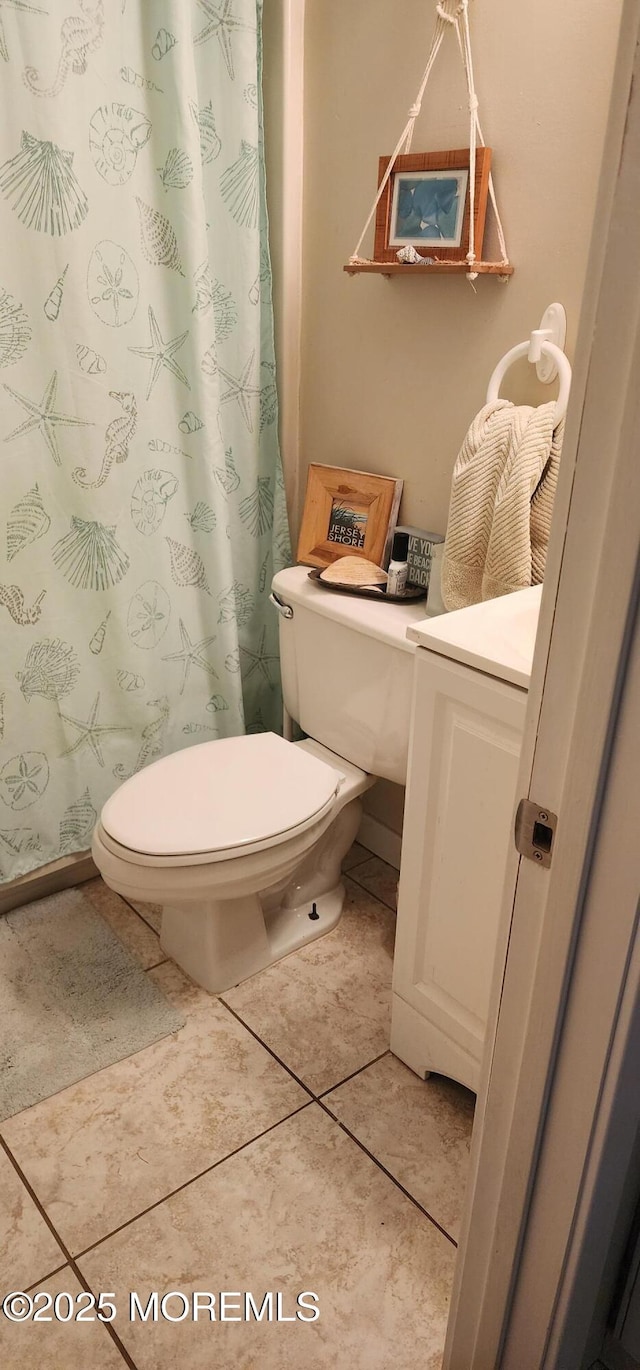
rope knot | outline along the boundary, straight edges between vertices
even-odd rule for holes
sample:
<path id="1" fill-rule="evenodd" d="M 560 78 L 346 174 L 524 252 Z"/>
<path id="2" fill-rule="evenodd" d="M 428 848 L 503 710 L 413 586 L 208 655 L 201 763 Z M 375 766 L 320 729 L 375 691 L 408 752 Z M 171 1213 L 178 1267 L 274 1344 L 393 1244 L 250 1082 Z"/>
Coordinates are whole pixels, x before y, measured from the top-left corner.
<path id="1" fill-rule="evenodd" d="M 415 102 L 408 111 L 408 121 L 401 134 L 384 175 L 380 182 L 376 196 L 350 262 L 354 266 L 363 260 L 358 255 L 381 200 L 387 188 L 395 165 L 399 156 L 410 151 L 415 122 L 420 112 L 425 92 L 434 64 L 445 38 L 446 26 L 454 28 L 467 86 L 470 121 L 469 145 L 471 159 L 475 160 L 475 149 L 477 145 L 483 146 L 484 141 L 478 117 L 478 101 L 474 87 L 473 63 L 469 27 L 469 0 L 439 0 L 435 7 L 437 16 L 426 66 Z M 507 251 L 492 178 L 490 174 L 488 190 L 494 214 L 502 262 L 508 264 Z M 473 288 L 478 272 L 474 270 L 476 259 L 474 251 L 467 255 L 467 276 Z M 469 243 L 474 244 L 473 221 L 470 225 Z"/>
<path id="2" fill-rule="evenodd" d="M 460 2 L 454 11 L 451 13 L 446 9 L 444 3 L 437 3 L 436 8 L 436 13 L 441 20 L 451 25 L 457 25 L 458 19 L 468 9 L 468 0 L 460 0 Z"/>

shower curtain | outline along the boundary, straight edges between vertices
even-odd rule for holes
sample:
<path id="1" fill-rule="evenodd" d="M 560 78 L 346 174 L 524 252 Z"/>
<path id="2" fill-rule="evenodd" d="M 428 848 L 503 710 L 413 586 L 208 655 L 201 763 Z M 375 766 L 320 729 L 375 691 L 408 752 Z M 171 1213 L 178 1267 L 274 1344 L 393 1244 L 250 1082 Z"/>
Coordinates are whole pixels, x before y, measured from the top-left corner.
<path id="1" fill-rule="evenodd" d="M 87 849 L 100 806 L 119 783 L 162 754 L 221 736 L 281 727 L 276 616 L 267 604 L 272 572 L 288 562 L 290 553 L 277 434 L 277 409 L 263 161 L 260 62 L 262 0 L 0 0 L 0 441 L 3 527 L 0 531 L 0 873 L 5 881 L 65 854 Z"/>

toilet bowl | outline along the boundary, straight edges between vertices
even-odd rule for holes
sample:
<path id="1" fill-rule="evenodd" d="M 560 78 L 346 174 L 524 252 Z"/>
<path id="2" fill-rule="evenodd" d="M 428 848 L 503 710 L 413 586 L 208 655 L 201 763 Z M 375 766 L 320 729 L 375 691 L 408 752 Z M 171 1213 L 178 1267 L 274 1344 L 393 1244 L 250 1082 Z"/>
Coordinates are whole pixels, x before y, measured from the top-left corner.
<path id="1" fill-rule="evenodd" d="M 362 808 L 360 797 L 379 776 L 405 783 L 414 647 L 405 637 L 408 623 L 424 616 L 424 604 L 380 605 L 352 598 L 346 604 L 310 582 L 305 568 L 292 568 L 274 577 L 275 601 L 287 612 L 280 618 L 280 641 L 285 709 L 313 736 L 296 743 L 270 732 L 202 743 L 160 759 L 124 782 L 105 805 L 93 836 L 92 855 L 107 884 L 126 898 L 162 905 L 161 946 L 194 980 L 212 993 L 222 992 L 336 926 L 345 899 L 340 866 L 359 829 Z"/>
<path id="2" fill-rule="evenodd" d="M 313 742 L 289 743 L 272 732 L 205 743 L 162 759 L 130 779 L 105 805 L 93 838 L 92 855 L 106 882 L 124 897 L 163 905 L 160 941 L 164 951 L 208 991 L 221 992 L 335 926 L 341 914 L 344 891 L 340 878 L 341 861 L 355 838 L 361 815 L 359 797 L 374 780 Z"/>

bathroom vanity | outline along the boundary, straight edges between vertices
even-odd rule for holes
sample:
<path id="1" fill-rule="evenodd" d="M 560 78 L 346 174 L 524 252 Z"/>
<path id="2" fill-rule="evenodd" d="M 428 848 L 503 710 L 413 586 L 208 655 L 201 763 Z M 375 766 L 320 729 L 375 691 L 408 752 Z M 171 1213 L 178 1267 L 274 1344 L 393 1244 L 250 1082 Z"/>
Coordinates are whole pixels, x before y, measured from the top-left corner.
<path id="1" fill-rule="evenodd" d="M 410 626 L 406 635 L 416 643 L 415 686 L 403 839 L 393 986 L 391 1050 L 423 1078 L 431 1071 L 450 1076 L 477 1092 L 487 1021 L 492 973 L 505 880 L 515 881 L 518 856 L 512 839 L 517 776 L 542 587 L 536 587 Z"/>

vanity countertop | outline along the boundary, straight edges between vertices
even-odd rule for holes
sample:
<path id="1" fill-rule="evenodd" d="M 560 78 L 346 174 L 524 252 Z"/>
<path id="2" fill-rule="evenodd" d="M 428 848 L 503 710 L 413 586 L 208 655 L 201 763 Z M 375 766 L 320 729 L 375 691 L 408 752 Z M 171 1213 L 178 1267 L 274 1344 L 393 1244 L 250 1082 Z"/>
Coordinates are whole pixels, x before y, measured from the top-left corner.
<path id="1" fill-rule="evenodd" d="M 536 637 L 542 589 L 540 585 L 411 624 L 407 629 L 407 637 L 420 646 L 528 689 Z"/>

